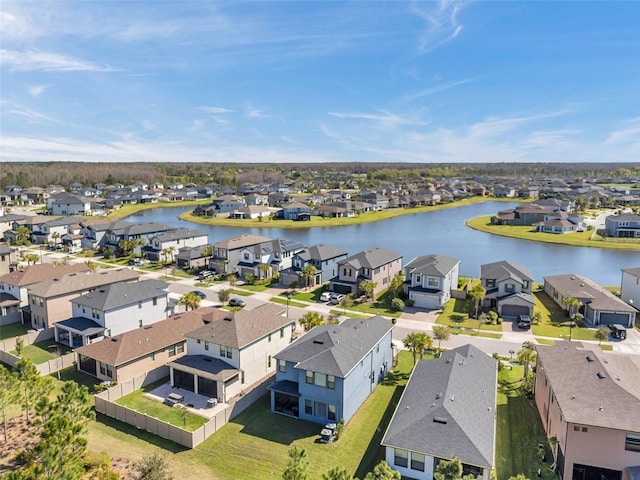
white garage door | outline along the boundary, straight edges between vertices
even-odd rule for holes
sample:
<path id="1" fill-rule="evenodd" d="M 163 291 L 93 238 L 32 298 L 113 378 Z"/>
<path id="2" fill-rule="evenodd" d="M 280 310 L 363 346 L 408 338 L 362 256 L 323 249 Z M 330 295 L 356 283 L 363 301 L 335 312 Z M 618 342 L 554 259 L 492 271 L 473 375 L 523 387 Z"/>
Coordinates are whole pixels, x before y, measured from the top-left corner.
<path id="1" fill-rule="evenodd" d="M 420 308 L 440 308 L 438 295 L 430 295 L 423 292 L 412 292 L 411 297 L 414 301 L 414 306 Z"/>

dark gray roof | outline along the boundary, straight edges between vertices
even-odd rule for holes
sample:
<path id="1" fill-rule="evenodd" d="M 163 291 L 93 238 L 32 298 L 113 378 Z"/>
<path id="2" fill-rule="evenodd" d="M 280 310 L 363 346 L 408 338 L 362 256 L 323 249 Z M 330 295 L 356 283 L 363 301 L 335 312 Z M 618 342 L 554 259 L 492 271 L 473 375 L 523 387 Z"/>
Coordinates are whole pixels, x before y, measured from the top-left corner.
<path id="1" fill-rule="evenodd" d="M 434 254 L 415 258 L 404 267 L 412 273 L 420 273 L 424 275 L 435 276 L 445 276 L 453 270 L 460 260 L 455 258 L 441 255 Z"/>
<path id="2" fill-rule="evenodd" d="M 172 241 L 191 238 L 195 237 L 199 237 L 208 236 L 207 232 L 201 230 L 186 228 L 177 228 L 159 234 L 153 237 L 154 238 L 160 240 L 161 242 Z"/>
<path id="3" fill-rule="evenodd" d="M 319 260 L 323 261 L 341 256 L 347 255 L 347 251 L 337 247 L 330 245 L 323 244 L 319 244 L 310 247 L 307 249 L 310 259 Z"/>
<path id="4" fill-rule="evenodd" d="M 525 279 L 533 283 L 533 276 L 528 268 L 506 261 L 501 261 L 492 263 L 481 265 L 481 279 L 495 279 L 499 282 L 504 280 L 511 279 L 517 280 L 521 284 Z"/>
<path id="5" fill-rule="evenodd" d="M 125 220 L 117 220 L 117 221 L 101 223 L 91 224 L 88 225 L 84 222 L 82 222 L 82 225 L 87 227 L 96 232 L 111 230 L 114 231 L 121 230 L 129 226 L 134 224 Z"/>
<path id="6" fill-rule="evenodd" d="M 397 252 L 380 247 L 376 247 L 359 253 L 358 253 L 341 261 L 340 264 L 347 263 L 354 266 L 354 268 L 369 268 L 374 269 L 390 263 L 399 258 L 402 258 L 402 254 Z"/>
<path id="7" fill-rule="evenodd" d="M 48 227 L 63 226 L 71 225 L 80 223 L 82 221 L 82 217 L 72 216 L 65 216 L 63 217 L 55 218 L 45 223 Z"/>
<path id="8" fill-rule="evenodd" d="M 148 300 L 155 297 L 168 295 L 168 283 L 158 280 L 151 279 L 132 283 L 121 282 L 108 285 L 81 296 L 73 300 L 74 303 L 102 311 L 106 311 L 129 305 L 142 301 Z"/>
<path id="9" fill-rule="evenodd" d="M 368 319 L 348 319 L 339 325 L 325 325 L 315 327 L 302 337 L 276 355 L 276 358 L 295 363 L 297 369 L 308 370 L 344 378 L 392 329 L 393 325 L 381 316 L 375 316 Z"/>
<path id="10" fill-rule="evenodd" d="M 216 358 L 203 355 L 188 355 L 168 363 L 167 365 L 177 370 L 194 374 L 217 381 L 223 382 L 239 374 L 239 370 L 226 362 Z"/>
<path id="11" fill-rule="evenodd" d="M 57 325 L 63 326 L 76 331 L 81 332 L 86 335 L 100 334 L 104 332 L 105 328 L 93 320 L 81 317 L 72 317 L 72 318 L 58 322 L 57 321 Z"/>
<path id="12" fill-rule="evenodd" d="M 432 360 L 422 360 L 418 362 L 405 389 L 382 442 L 384 446 L 396 447 L 447 459 L 455 455 L 464 463 L 489 468 L 493 467 L 494 459 L 496 410 L 497 366 L 495 360 L 472 345 L 466 345 L 443 353 L 440 358 Z"/>
<path id="13" fill-rule="evenodd" d="M 631 432 L 640 432 L 640 417 L 637 413 L 640 409 L 640 368 L 630 359 L 624 355 L 585 349 L 580 342 L 558 342 L 555 346 L 543 345 L 536 345 L 538 356 L 538 369 L 536 374 L 545 373 L 566 422 L 624 430 Z"/>
<path id="14" fill-rule="evenodd" d="M 131 224 L 127 225 L 122 228 L 111 228 L 110 231 L 116 235 L 123 236 L 131 236 L 135 235 L 148 234 L 156 232 L 158 233 L 173 229 L 171 227 L 161 224 L 154 222 L 147 222 L 149 223 L 135 224 Z"/>
<path id="15" fill-rule="evenodd" d="M 16 249 L 7 246 L 1 245 L 0 246 L 0 254 L 7 255 L 5 254 L 10 254 L 16 251 Z"/>

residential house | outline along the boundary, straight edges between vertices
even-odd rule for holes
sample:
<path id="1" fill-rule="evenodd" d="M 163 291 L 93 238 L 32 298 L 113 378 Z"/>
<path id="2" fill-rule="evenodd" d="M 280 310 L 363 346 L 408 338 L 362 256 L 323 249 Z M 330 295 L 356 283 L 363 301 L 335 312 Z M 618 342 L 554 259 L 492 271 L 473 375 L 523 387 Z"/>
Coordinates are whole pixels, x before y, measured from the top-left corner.
<path id="1" fill-rule="evenodd" d="M 177 228 L 162 232 L 150 238 L 148 244 L 142 248 L 143 256 L 153 261 L 157 261 L 163 259 L 163 251 L 171 251 L 171 258 L 180 248 L 187 247 L 205 246 L 208 242 L 208 233 L 203 231 L 189 228 Z"/>
<path id="2" fill-rule="evenodd" d="M 605 219 L 605 230 L 607 235 L 611 237 L 624 238 L 640 238 L 640 214 L 619 214 L 617 215 L 608 215 Z"/>
<path id="3" fill-rule="evenodd" d="M 4 245 L 0 245 L 0 275 L 4 275 L 17 269 L 18 263 L 18 251 L 15 249 Z"/>
<path id="4" fill-rule="evenodd" d="M 536 223 L 544 221 L 544 217 L 553 213 L 553 210 L 548 208 L 533 204 L 525 204 L 514 208 L 501 211 L 491 217 L 491 223 L 495 225 L 526 226 L 530 226 Z"/>
<path id="5" fill-rule="evenodd" d="M 30 202 L 36 204 L 45 204 L 50 195 L 45 189 L 37 186 L 33 186 L 23 190 L 23 194 L 26 195 Z"/>
<path id="6" fill-rule="evenodd" d="M 276 381 L 269 387 L 272 412 L 323 424 L 330 422 L 337 423 L 341 420 L 348 422 L 384 377 L 393 360 L 392 343 L 393 325 L 380 315 L 365 319 L 350 318 L 338 325 L 328 325 L 316 326 L 275 356 L 277 363 Z"/>
<path id="7" fill-rule="evenodd" d="M 308 220 L 311 210 L 309 206 L 302 203 L 298 201 L 292 201 L 282 205 L 282 210 L 281 210 L 283 219 L 288 220 L 299 220 L 303 219 Z"/>
<path id="8" fill-rule="evenodd" d="M 496 310 L 499 315 L 504 318 L 516 318 L 520 315 L 532 316 L 535 301 L 532 295 L 533 278 L 531 272 L 526 268 L 508 261 L 500 261 L 481 266 L 480 278 L 482 286 L 487 290 L 482 305 Z"/>
<path id="9" fill-rule="evenodd" d="M 113 226 L 106 232 L 106 241 L 103 247 L 118 252 L 122 251 L 120 244 L 121 241 L 136 241 L 137 245 L 133 249 L 134 253 L 142 253 L 142 247 L 149 244 L 152 238 L 157 236 L 161 233 L 174 229 L 165 225 L 153 222 L 138 224 L 128 222 L 124 223 L 119 222 Z"/>
<path id="10" fill-rule="evenodd" d="M 539 232 L 558 234 L 573 233 L 573 232 L 582 231 L 584 225 L 582 217 L 577 217 L 560 211 L 556 213 L 545 215 L 544 220 L 533 224 L 534 229 Z"/>
<path id="11" fill-rule="evenodd" d="M 123 220 L 95 223 L 85 220 L 80 223 L 81 228 L 80 232 L 82 236 L 81 247 L 87 249 L 99 250 L 105 247 L 107 243 L 109 230 L 117 231 L 129 226 L 133 223 Z"/>
<path id="12" fill-rule="evenodd" d="M 242 277 L 247 277 L 247 275 L 252 275 L 260 279 L 272 276 L 274 272 L 278 272 L 291 267 L 293 254 L 294 255 L 304 250 L 304 245 L 294 240 L 282 239 L 275 239 L 245 247 L 240 250 L 240 259 L 237 265 L 238 274 Z"/>
<path id="13" fill-rule="evenodd" d="M 72 316 L 72 305 L 70 301 L 82 295 L 112 283 L 123 282 L 130 282 L 138 279 L 139 274 L 132 270 L 124 268 L 104 270 L 97 272 L 84 272 L 72 273 L 50 280 L 42 281 L 27 288 L 29 304 L 31 311 L 31 327 L 35 329 L 50 329 L 58 322 L 67 319 Z M 127 288 L 132 288 L 130 284 Z"/>
<path id="14" fill-rule="evenodd" d="M 22 269 L 17 269 L 0 277 L 0 325 L 5 325 L 11 323 L 23 322 L 27 325 L 31 324 L 31 310 L 29 305 L 27 287 L 45 281 L 60 278 L 65 275 L 73 273 L 88 272 L 90 268 L 84 264 L 57 265 L 51 264 L 35 264 Z"/>
<path id="15" fill-rule="evenodd" d="M 244 389 L 263 381 L 273 374 L 276 368 L 275 356 L 291 342 L 294 329 L 294 321 L 282 316 L 283 308 L 273 304 L 264 304 L 253 310 L 242 310 L 235 312 L 226 312 L 222 310 L 213 310 L 205 317 L 206 325 L 185 334 L 187 342 L 187 356 L 169 362 L 171 383 L 173 387 L 181 388 L 225 402 L 241 394 Z"/>
<path id="16" fill-rule="evenodd" d="M 61 192 L 50 196 L 47 200 L 47 209 L 50 215 L 88 215 L 91 211 L 91 200 L 66 192 Z"/>
<path id="17" fill-rule="evenodd" d="M 456 456 L 462 462 L 464 475 L 472 475 L 475 479 L 489 480 L 495 465 L 497 364 L 495 359 L 470 344 L 441 353 L 439 358 L 431 360 L 420 360 L 415 366 L 381 443 L 385 450 L 385 461 L 395 470 L 401 473 L 403 477 L 419 480 L 432 480 L 438 463 Z"/>
<path id="18" fill-rule="evenodd" d="M 227 217 L 237 210 L 245 206 L 244 198 L 239 198 L 234 195 L 225 195 L 214 199 L 209 205 L 200 205 L 195 208 L 194 214 L 198 215 L 215 217 L 219 216 L 223 217 Z"/>
<path id="19" fill-rule="evenodd" d="M 254 192 L 246 195 L 245 198 L 245 202 L 247 206 L 254 205 L 259 205 L 268 206 L 268 196 Z"/>
<path id="20" fill-rule="evenodd" d="M 366 192 L 360 192 L 357 196 L 358 200 L 373 205 L 375 210 L 381 210 L 389 208 L 389 198 L 382 194 L 378 193 L 374 191 L 368 191 Z"/>
<path id="21" fill-rule="evenodd" d="M 640 461 L 640 417 L 637 413 L 640 409 L 640 389 L 638 383 L 640 368 L 628 356 L 604 352 L 599 349 L 586 349 L 580 342 L 559 342 L 555 345 L 536 345 L 537 357 L 534 385 L 534 399 L 545 431 L 553 450 L 553 463 L 561 479 L 602 480 L 633 480 L 638 478 Z"/>
<path id="22" fill-rule="evenodd" d="M 205 244 L 193 247 L 181 247 L 175 255 L 175 259 L 177 268 L 188 269 L 204 267 L 208 267 L 209 262 L 213 249 L 212 245 L 208 244 Z"/>
<path id="23" fill-rule="evenodd" d="M 407 297 L 415 307 L 435 309 L 443 307 L 451 297 L 451 291 L 458 288 L 459 268 L 460 260 L 442 255 L 433 254 L 415 258 L 404 267 L 405 273 L 405 280 L 404 289 Z"/>
<path id="24" fill-rule="evenodd" d="M 238 265 L 243 258 L 241 252 L 244 248 L 257 245 L 261 243 L 272 241 L 267 237 L 248 234 L 242 234 L 242 235 L 224 240 L 213 244 L 212 258 L 210 259 L 209 268 L 219 273 L 225 274 L 237 271 Z"/>
<path id="25" fill-rule="evenodd" d="M 68 233 L 70 226 L 77 224 L 82 220 L 80 217 L 70 216 L 62 216 L 64 217 L 52 218 L 46 222 L 39 225 L 37 231 L 34 231 L 31 236 L 31 241 L 37 245 L 45 245 L 51 243 L 58 244 L 63 236 Z"/>
<path id="26" fill-rule="evenodd" d="M 15 239 L 15 232 L 13 232 L 14 221 L 15 222 L 23 220 L 28 217 L 24 215 L 12 214 L 8 214 L 6 215 L 0 216 L 0 237 L 6 241 L 10 240 L 4 235 L 10 232 L 10 236 Z"/>
<path id="27" fill-rule="evenodd" d="M 544 291 L 559 305 L 569 311 L 569 307 L 565 305 L 565 299 L 570 297 L 579 300 L 581 305 L 578 311 L 583 315 L 583 320 L 594 326 L 602 325 L 619 324 L 632 328 L 635 322 L 636 314 L 636 309 L 591 280 L 576 274 L 567 274 L 563 275 L 549 276 L 544 277 Z M 570 312 L 574 314 L 579 312 Z"/>
<path id="28" fill-rule="evenodd" d="M 293 256 L 291 267 L 280 271 L 280 283 L 287 286 L 294 282 L 301 283 L 301 272 L 305 265 L 310 264 L 316 269 L 313 279 L 309 282 L 309 286 L 313 288 L 328 282 L 338 274 L 338 263 L 347 258 L 348 252 L 335 246 L 323 244 L 319 244 L 314 246 L 306 248 Z"/>
<path id="29" fill-rule="evenodd" d="M 65 320 L 55 323 L 55 338 L 57 342 L 68 345 L 73 348 L 102 340 L 102 338 L 120 334 L 164 320 L 174 311 L 168 297 L 168 284 L 162 281 L 151 279 L 137 282 L 124 281 L 101 286 L 86 293 L 70 300 L 72 304 L 71 313 Z"/>
<path id="30" fill-rule="evenodd" d="M 391 280 L 397 273 L 402 271 L 402 254 L 394 251 L 379 247 L 377 247 L 356 254 L 338 262 L 338 275 L 331 280 L 330 289 L 335 292 L 346 294 L 354 294 L 358 295 L 360 292 L 360 283 L 365 280 L 369 280 L 377 284 L 373 292 L 374 295 L 383 290 L 389 287 Z"/>
<path id="31" fill-rule="evenodd" d="M 634 268 L 622 269 L 622 275 L 620 295 L 621 299 L 633 306 L 640 309 L 640 267 Z"/>
<path id="32" fill-rule="evenodd" d="M 273 211 L 264 205 L 248 205 L 238 209 L 229 215 L 232 218 L 256 219 L 260 218 L 269 217 Z"/>

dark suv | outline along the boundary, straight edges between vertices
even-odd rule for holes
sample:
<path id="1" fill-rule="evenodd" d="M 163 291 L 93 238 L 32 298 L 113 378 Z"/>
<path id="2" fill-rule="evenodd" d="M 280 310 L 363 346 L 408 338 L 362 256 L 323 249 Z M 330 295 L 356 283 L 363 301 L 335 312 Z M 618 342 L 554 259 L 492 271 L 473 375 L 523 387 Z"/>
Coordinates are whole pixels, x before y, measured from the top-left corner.
<path id="1" fill-rule="evenodd" d="M 627 333 L 626 329 L 623 325 L 617 324 L 608 325 L 611 332 L 611 336 L 618 339 L 622 340 L 626 339 Z"/>
<path id="2" fill-rule="evenodd" d="M 531 320 L 529 316 L 527 315 L 520 315 L 518 321 L 518 327 L 522 329 L 530 329 L 531 327 Z"/>

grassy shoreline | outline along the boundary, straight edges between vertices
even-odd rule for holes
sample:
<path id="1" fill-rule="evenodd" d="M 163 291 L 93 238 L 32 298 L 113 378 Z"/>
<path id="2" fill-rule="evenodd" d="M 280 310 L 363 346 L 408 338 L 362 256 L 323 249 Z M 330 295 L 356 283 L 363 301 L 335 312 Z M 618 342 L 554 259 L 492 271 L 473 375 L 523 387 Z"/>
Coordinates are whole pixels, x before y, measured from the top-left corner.
<path id="1" fill-rule="evenodd" d="M 601 237 L 592 231 L 579 232 L 563 234 L 554 234 L 542 232 L 533 232 L 529 226 L 515 226 L 493 225 L 490 222 L 491 215 L 487 216 L 482 216 L 467 220 L 466 225 L 476 230 L 491 234 L 524 240 L 562 245 L 583 247 L 615 249 L 622 250 L 640 251 L 640 244 L 607 242 L 603 241 Z"/>

